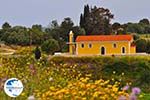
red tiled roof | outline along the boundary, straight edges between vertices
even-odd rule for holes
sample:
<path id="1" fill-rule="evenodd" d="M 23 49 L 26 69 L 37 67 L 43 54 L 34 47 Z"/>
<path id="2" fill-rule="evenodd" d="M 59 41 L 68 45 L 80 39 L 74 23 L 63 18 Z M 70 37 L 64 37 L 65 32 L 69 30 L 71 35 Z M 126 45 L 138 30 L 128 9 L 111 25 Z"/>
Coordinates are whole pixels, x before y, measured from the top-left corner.
<path id="1" fill-rule="evenodd" d="M 133 37 L 131 36 L 133 35 L 90 35 L 88 36 L 79 36 L 76 38 L 76 42 L 89 41 L 131 41 Z"/>

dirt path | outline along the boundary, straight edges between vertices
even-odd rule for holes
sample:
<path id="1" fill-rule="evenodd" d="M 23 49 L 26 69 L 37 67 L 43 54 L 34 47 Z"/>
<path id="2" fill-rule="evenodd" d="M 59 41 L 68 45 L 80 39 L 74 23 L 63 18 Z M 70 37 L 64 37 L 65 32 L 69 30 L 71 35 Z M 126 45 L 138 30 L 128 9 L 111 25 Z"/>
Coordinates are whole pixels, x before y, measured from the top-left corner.
<path id="1" fill-rule="evenodd" d="M 0 52 L 0 55 L 11 55 L 15 53 L 15 50 L 11 49 L 4 48 L 0 48 L 1 51 L 5 51 L 4 52 Z"/>

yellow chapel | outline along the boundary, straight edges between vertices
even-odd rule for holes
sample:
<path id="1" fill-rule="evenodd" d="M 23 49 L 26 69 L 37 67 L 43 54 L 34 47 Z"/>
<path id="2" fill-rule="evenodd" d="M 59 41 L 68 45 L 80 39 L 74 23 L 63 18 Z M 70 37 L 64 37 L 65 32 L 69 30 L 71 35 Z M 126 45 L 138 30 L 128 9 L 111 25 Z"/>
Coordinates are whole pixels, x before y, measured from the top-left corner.
<path id="1" fill-rule="evenodd" d="M 70 30 L 69 37 L 69 52 L 72 56 L 73 54 L 76 55 L 118 55 L 135 54 L 136 52 L 136 47 L 134 43 L 133 42 L 133 36 L 131 35 L 90 35 L 86 36 L 86 35 L 81 36 L 77 36 L 77 37 L 74 42 L 74 33 L 71 31 Z"/>

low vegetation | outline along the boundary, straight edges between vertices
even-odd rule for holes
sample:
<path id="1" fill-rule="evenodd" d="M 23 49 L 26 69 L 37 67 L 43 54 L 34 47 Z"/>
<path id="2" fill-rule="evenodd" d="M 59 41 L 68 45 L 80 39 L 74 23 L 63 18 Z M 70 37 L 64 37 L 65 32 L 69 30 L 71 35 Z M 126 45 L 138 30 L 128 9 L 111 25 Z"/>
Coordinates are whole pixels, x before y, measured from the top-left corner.
<path id="1" fill-rule="evenodd" d="M 124 91 L 121 89 L 126 85 L 131 87 L 138 87 L 142 90 L 142 94 L 137 96 L 139 99 L 144 100 L 143 98 L 149 98 L 148 93 L 150 90 L 149 86 L 150 84 L 149 78 L 150 76 L 149 71 L 150 73 L 150 59 L 147 57 L 90 57 L 74 57 L 76 58 L 68 57 L 54 57 L 50 59 L 47 55 L 43 54 L 39 61 L 35 59 L 33 53 L 27 53 L 23 56 L 14 56 L 16 55 L 8 56 L 0 56 L 0 95 L 1 99 L 12 100 L 4 93 L 3 88 L 4 82 L 9 78 L 15 77 L 19 79 L 23 82 L 24 87 L 24 91 L 20 96 L 16 98 L 16 100 L 25 99 L 32 97 L 36 99 L 48 100 L 51 99 L 58 99 L 63 98 L 64 100 L 69 98 L 90 100 L 93 99 L 114 100 L 117 98 L 124 96 L 129 99 L 130 94 L 130 90 Z"/>

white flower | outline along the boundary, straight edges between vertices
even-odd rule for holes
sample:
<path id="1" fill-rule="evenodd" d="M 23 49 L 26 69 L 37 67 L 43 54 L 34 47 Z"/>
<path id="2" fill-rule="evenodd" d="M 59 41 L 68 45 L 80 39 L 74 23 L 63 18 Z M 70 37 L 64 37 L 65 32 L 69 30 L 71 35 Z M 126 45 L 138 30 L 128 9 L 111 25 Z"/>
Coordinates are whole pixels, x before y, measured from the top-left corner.
<path id="1" fill-rule="evenodd" d="M 30 95 L 32 96 L 29 96 L 27 100 L 35 100 L 35 99 L 34 95 Z"/>
<path id="2" fill-rule="evenodd" d="M 117 72 L 113 71 L 113 75 L 114 74 Z"/>
<path id="3" fill-rule="evenodd" d="M 49 81 L 52 82 L 53 80 L 52 76 L 51 78 L 50 76 Z"/>

